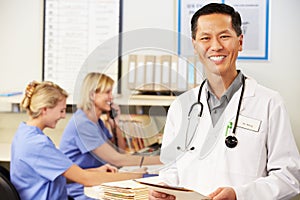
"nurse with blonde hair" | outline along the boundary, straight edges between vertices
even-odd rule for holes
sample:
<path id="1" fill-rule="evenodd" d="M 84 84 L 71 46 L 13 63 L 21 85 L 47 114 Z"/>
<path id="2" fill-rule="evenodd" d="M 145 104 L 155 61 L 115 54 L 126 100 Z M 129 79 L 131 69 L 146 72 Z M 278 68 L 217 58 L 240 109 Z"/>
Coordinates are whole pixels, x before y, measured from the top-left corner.
<path id="1" fill-rule="evenodd" d="M 12 182 L 16 188 L 22 200 L 68 199 L 66 187 L 66 180 L 79 183 L 86 186 L 98 185 L 104 182 L 138 178 L 143 174 L 133 173 L 115 173 L 117 169 L 109 165 L 104 165 L 98 168 L 84 169 L 75 164 L 55 146 L 51 139 L 43 133 L 45 128 L 55 128 L 58 121 L 66 117 L 66 101 L 68 94 L 60 87 L 54 83 L 46 81 L 40 83 L 34 81 L 26 86 L 25 96 L 21 103 L 21 107 L 27 111 L 29 118 L 26 122 L 21 122 L 12 142 L 10 170 Z"/>

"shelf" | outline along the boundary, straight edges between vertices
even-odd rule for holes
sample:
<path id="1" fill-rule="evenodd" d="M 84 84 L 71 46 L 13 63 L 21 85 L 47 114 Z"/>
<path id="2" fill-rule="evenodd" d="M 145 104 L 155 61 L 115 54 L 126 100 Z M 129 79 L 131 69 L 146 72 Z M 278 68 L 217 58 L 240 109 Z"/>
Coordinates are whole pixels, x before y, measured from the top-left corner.
<path id="1" fill-rule="evenodd" d="M 149 95 L 131 95 L 126 97 L 121 95 L 116 97 L 115 96 L 114 102 L 119 105 L 127 105 L 146 106 L 169 106 L 173 101 L 176 97 L 177 96 L 167 96 Z"/>
<path id="2" fill-rule="evenodd" d="M 151 95 L 132 95 L 128 96 L 122 95 L 118 95 L 114 97 L 114 102 L 119 105 L 138 106 L 170 106 L 170 105 L 176 97 L 176 96 Z M 0 106 L 0 111 L 6 111 L 19 112 L 19 104 L 21 101 L 23 97 L 23 95 L 16 95 L 18 96 L 6 97 L 0 97 L 1 107 Z M 70 95 L 67 99 L 67 105 L 74 105 L 75 103 L 72 95 Z"/>

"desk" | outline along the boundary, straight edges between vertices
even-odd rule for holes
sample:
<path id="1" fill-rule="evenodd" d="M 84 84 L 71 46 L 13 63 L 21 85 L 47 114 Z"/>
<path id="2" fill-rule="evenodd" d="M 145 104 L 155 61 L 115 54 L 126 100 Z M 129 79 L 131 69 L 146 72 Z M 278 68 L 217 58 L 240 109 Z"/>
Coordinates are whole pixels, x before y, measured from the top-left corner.
<path id="1" fill-rule="evenodd" d="M 164 165 L 143 165 L 142 167 L 146 167 L 147 168 L 147 172 L 150 174 L 158 174 L 161 169 L 162 169 Z M 138 166 L 125 166 L 121 168 L 120 167 L 119 172 L 133 172 L 135 170 L 139 169 L 140 167 Z"/>
<path id="2" fill-rule="evenodd" d="M 0 161 L 3 162 L 10 162 L 11 150 L 11 144 L 7 143 L 0 143 Z"/>

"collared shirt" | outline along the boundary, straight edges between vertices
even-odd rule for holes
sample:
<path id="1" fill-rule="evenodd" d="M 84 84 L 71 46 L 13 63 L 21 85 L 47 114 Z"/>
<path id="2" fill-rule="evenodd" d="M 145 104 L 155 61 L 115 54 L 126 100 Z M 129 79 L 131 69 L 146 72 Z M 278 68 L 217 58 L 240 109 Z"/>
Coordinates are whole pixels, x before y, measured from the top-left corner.
<path id="1" fill-rule="evenodd" d="M 212 122 L 213 126 L 215 126 L 223 112 L 226 108 L 233 95 L 235 94 L 242 85 L 243 74 L 239 71 L 237 76 L 234 80 L 230 86 L 226 91 L 221 97 L 220 99 L 217 98 L 212 91 L 211 87 L 210 86 L 208 82 L 207 100 L 209 108 L 211 115 Z"/>

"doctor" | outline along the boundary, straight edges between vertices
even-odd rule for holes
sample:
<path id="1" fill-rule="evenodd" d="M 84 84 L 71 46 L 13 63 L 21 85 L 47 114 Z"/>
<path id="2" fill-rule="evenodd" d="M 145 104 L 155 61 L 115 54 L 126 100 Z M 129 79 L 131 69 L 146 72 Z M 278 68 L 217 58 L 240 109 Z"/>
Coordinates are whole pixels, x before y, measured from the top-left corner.
<path id="1" fill-rule="evenodd" d="M 203 7 L 195 13 L 191 20 L 193 45 L 194 49 L 203 65 L 206 78 L 200 86 L 188 91 L 177 98 L 169 108 L 162 146 L 161 159 L 168 167 L 159 174 L 166 184 L 186 187 L 207 195 L 214 200 L 224 199 L 228 200 L 279 199 L 289 199 L 298 194 L 300 189 L 300 157 L 293 136 L 288 115 L 281 96 L 276 92 L 260 85 L 253 79 L 236 69 L 236 59 L 243 46 L 243 37 L 241 29 L 241 18 L 238 12 L 228 5 L 212 3 Z M 150 191 L 149 199 L 173 199 L 176 197 L 154 191 Z"/>

